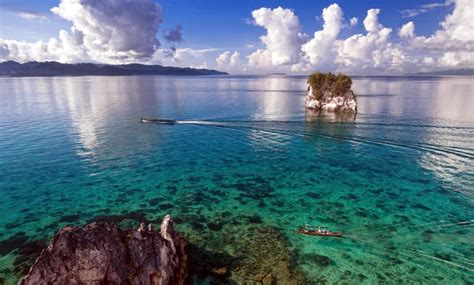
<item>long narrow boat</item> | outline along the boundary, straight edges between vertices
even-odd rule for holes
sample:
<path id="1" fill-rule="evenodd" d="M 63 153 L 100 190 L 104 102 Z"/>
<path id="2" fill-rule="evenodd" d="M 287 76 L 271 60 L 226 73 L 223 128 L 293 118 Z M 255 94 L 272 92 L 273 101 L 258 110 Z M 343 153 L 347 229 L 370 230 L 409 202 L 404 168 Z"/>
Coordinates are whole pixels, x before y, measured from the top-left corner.
<path id="1" fill-rule="evenodd" d="M 167 119 L 169 118 L 162 119 L 150 118 L 142 117 L 141 119 L 140 117 L 140 122 L 143 123 L 147 123 L 164 124 L 173 125 L 177 123 L 178 122 L 174 119 Z"/>
<path id="2" fill-rule="evenodd" d="M 344 233 L 340 232 L 332 232 L 327 229 L 327 227 L 312 226 L 306 225 L 304 227 L 300 227 L 296 229 L 296 232 L 303 235 L 313 236 L 334 237 L 342 237 Z"/>

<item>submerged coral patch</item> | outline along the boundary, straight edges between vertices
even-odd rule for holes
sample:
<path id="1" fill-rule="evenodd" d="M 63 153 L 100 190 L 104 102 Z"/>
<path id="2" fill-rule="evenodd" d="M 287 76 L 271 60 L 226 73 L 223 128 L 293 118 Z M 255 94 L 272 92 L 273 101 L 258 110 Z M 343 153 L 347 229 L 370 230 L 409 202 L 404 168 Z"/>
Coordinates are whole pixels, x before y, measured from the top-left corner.
<path id="1" fill-rule="evenodd" d="M 80 215 L 78 214 L 70 214 L 72 215 L 68 215 L 62 216 L 59 220 L 59 222 L 66 222 L 70 223 L 72 222 L 76 222 L 80 219 Z"/>
<path id="2" fill-rule="evenodd" d="M 328 257 L 326 256 L 314 253 L 307 253 L 300 256 L 300 257 L 303 262 L 309 262 L 314 264 L 318 266 L 322 266 L 325 267 L 331 265 L 333 261 Z"/>
<path id="3" fill-rule="evenodd" d="M 4 240 L 0 240 L 0 255 L 4 255 L 11 252 L 12 251 L 21 248 L 28 242 L 28 238 L 24 232 L 19 232 Z"/>

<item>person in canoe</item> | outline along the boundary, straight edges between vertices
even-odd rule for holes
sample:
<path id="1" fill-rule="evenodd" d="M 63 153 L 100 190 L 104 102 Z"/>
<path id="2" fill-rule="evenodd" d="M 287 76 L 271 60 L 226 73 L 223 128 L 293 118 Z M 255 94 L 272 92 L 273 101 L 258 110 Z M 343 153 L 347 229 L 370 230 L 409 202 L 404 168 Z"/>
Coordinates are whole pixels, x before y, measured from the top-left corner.
<path id="1" fill-rule="evenodd" d="M 296 232 L 303 235 L 321 236 L 326 237 L 342 237 L 343 233 L 341 232 L 332 232 L 327 229 L 327 227 L 314 226 L 304 225 L 306 226 L 297 228 Z"/>

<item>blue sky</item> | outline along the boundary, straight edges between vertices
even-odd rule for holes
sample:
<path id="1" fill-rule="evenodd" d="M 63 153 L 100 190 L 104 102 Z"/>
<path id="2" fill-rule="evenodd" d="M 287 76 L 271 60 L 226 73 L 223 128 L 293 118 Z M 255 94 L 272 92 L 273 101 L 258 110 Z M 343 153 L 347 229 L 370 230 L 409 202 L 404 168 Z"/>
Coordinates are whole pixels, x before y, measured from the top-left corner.
<path id="1" fill-rule="evenodd" d="M 200 1 L 186 0 L 170 0 L 168 1 L 154 1 L 163 7 L 164 19 L 160 28 L 168 29 L 177 24 L 183 25 L 184 38 L 188 46 L 199 48 L 209 48 L 213 47 L 226 48 L 243 48 L 242 42 L 258 44 L 258 37 L 263 34 L 263 29 L 245 23 L 245 19 L 251 19 L 251 11 L 263 7 L 281 7 L 293 9 L 299 17 L 304 30 L 308 34 L 313 33 L 315 29 L 320 29 L 323 24 L 321 20 L 316 18 L 320 16 L 322 9 L 333 3 L 338 3 L 344 11 L 344 15 L 348 18 L 364 16 L 369 8 L 381 8 L 381 22 L 385 25 L 391 27 L 398 27 L 404 24 L 408 18 L 402 18 L 402 11 L 415 8 L 423 4 L 434 3 L 443 3 L 443 1 L 379 1 L 360 0 L 332 1 L 309 1 L 295 0 L 291 1 L 215 0 L 204 0 Z M 58 0 L 31 0 L 27 1 L 7 0 L 0 0 L 0 37 L 4 38 L 29 41 L 46 40 L 57 35 L 59 29 L 66 29 L 70 28 L 70 23 L 50 11 L 52 7 L 57 6 Z M 428 35 L 437 29 L 443 18 L 453 10 L 453 5 L 431 10 L 411 18 L 417 26 L 417 35 Z M 48 17 L 48 21 L 41 23 L 25 19 L 19 16 L 19 12 L 34 12 Z M 363 26 L 358 26 L 352 30 L 358 32 L 363 31 Z M 156 36 L 162 36 L 159 31 Z"/>
<path id="2" fill-rule="evenodd" d="M 80 3 L 88 15 L 100 15 L 100 8 L 105 13 L 114 10 L 117 15 L 131 5 L 149 5 L 152 0 L 124 1 L 111 0 L 95 1 L 62 0 L 63 7 L 54 13 L 50 9 L 59 6 L 60 0 L 27 1 L 0 0 L 0 37 L 4 42 L 3 59 L 32 60 L 56 60 L 68 62 L 87 61 L 99 61 L 113 63 L 135 61 L 146 63 L 159 63 L 169 65 L 190 66 L 226 69 L 239 73 L 275 70 L 298 73 L 306 69 L 319 67 L 330 70 L 344 70 L 360 64 L 353 60 L 359 56 L 350 52 L 352 40 L 371 41 L 375 42 L 370 48 L 371 56 L 376 57 L 384 53 L 393 53 L 392 58 L 384 59 L 392 63 L 384 65 L 379 62 L 373 64 L 367 63 L 367 73 L 384 70 L 393 73 L 416 69 L 425 70 L 434 66 L 457 67 L 472 66 L 473 57 L 465 54 L 470 53 L 473 39 L 472 22 L 451 23 L 446 29 L 440 25 L 457 9 L 465 19 L 472 15 L 474 0 L 378 1 L 361 0 L 319 1 L 260 1 L 202 0 L 198 1 L 174 0 L 153 2 L 162 10 L 154 15 L 159 24 L 146 31 L 145 35 L 154 35 L 161 44 L 160 52 L 149 54 L 150 47 L 136 48 L 129 53 L 135 55 L 128 59 L 122 43 L 118 49 L 109 43 L 117 39 L 103 39 L 100 50 L 92 50 L 90 43 L 96 40 L 97 34 L 78 16 L 68 14 L 68 9 L 74 9 L 74 2 Z M 322 43 L 316 39 L 312 47 L 303 48 L 304 44 L 310 41 L 315 32 L 323 30 L 325 20 L 322 16 L 323 10 L 334 3 L 329 12 L 339 15 L 335 20 L 328 19 L 332 25 L 337 25 L 333 42 Z M 133 27 L 137 21 L 137 28 L 149 28 L 149 24 L 141 22 L 140 13 L 150 12 L 137 8 L 136 16 L 124 16 L 123 20 L 130 21 L 128 26 L 114 26 L 105 19 L 94 19 L 94 25 L 118 30 Z M 381 32 L 385 28 L 391 29 L 387 39 L 370 38 L 370 33 L 363 22 L 372 8 L 380 9 L 374 14 Z M 46 52 L 40 55 L 32 52 L 29 46 L 21 45 L 20 42 L 33 43 L 42 40 L 45 49 L 51 49 L 50 39 L 58 39 L 63 46 L 55 45 L 54 52 L 64 51 L 63 56 L 56 58 Z M 459 50 L 454 56 L 442 51 L 435 51 L 441 40 L 454 42 L 448 34 L 458 30 L 468 34 L 465 42 L 457 36 L 455 52 Z M 59 36 L 59 30 L 67 31 L 67 37 L 84 37 L 84 47 L 73 52 L 67 48 L 76 48 L 64 44 L 64 39 Z M 182 26 L 182 41 L 170 42 L 163 39 L 163 35 L 173 29 L 177 24 Z M 264 35 L 275 37 L 275 41 L 287 41 L 287 48 L 292 50 L 283 50 L 261 40 Z M 278 34 L 284 25 L 292 25 L 296 22 L 298 28 L 285 31 L 289 38 L 281 38 Z M 251 66 L 249 57 L 259 49 L 263 51 L 254 56 L 254 61 L 265 67 L 259 70 Z M 333 61 L 322 63 L 315 58 L 332 53 Z M 252 12 L 267 7 L 261 16 L 261 25 L 255 23 L 259 21 Z M 394 62 L 414 57 L 418 58 L 402 66 L 395 66 Z M 400 36 L 399 29 L 411 21 L 414 28 L 407 26 L 406 36 Z M 231 58 L 237 51 L 238 64 L 230 63 Z M 25 52 L 15 55 L 13 51 L 19 47 L 24 48 Z M 175 56 L 163 56 L 165 49 L 170 49 Z M 349 25 L 351 18 L 357 18 L 357 24 Z M 449 36 L 435 36 L 439 30 Z M 360 39 L 350 38 L 355 35 L 368 36 Z M 99 56 L 101 50 L 103 55 L 108 52 L 114 56 Z M 71 32 L 71 27 L 75 27 L 80 33 Z M 302 63 L 305 56 L 313 60 Z M 375 47 L 375 43 L 384 40 L 383 44 Z M 142 44 L 151 44 L 149 37 Z M 298 38 L 292 37 L 296 33 L 302 34 Z M 390 48 L 389 52 L 384 52 L 384 46 Z M 319 46 L 329 46 L 322 51 Z M 119 43 L 128 40 L 118 38 Z M 366 51 L 360 51 L 368 58 Z M 221 55 L 222 61 L 215 61 Z M 322 34 L 326 37 L 328 30 Z M 291 18 L 293 22 L 285 22 Z"/>
<path id="3" fill-rule="evenodd" d="M 348 18 L 364 16 L 369 8 L 380 8 L 382 12 L 380 17 L 381 22 L 390 27 L 399 27 L 406 22 L 408 18 L 402 18 L 402 10 L 411 9 L 425 3 L 433 3 L 433 1 L 366 1 L 359 0 L 339 1 L 303 1 L 299 0 L 287 1 L 252 1 L 248 0 L 240 1 L 221 0 L 193 1 L 177 0 L 160 2 L 165 12 L 164 27 L 167 21 L 169 25 L 180 22 L 184 27 L 187 41 L 198 46 L 217 47 L 238 47 L 243 42 L 258 42 L 258 37 L 263 34 L 261 28 L 246 24 L 244 19 L 251 19 L 251 11 L 264 7 L 275 8 L 279 6 L 292 9 L 299 18 L 305 32 L 309 34 L 322 27 L 323 22 L 315 17 L 320 16 L 322 9 L 333 3 L 338 3 L 344 11 L 344 15 Z M 450 6 L 432 10 L 412 18 L 417 25 L 418 34 L 425 35 L 432 33 L 437 28 L 439 23 L 454 7 Z M 359 26 L 352 31 L 359 32 L 363 31 L 363 27 Z"/>

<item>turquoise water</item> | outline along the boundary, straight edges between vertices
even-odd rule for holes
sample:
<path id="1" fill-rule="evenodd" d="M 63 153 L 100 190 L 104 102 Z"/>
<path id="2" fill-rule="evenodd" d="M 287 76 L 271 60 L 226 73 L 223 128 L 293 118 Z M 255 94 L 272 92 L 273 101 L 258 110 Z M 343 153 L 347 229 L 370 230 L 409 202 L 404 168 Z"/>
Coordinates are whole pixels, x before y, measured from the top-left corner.
<path id="1" fill-rule="evenodd" d="M 176 218 L 178 230 L 203 251 L 217 264 L 222 260 L 229 269 L 228 276 L 220 281 L 243 283 L 257 273 L 272 273 L 280 281 L 275 264 L 284 259 L 294 272 L 303 272 L 308 284 L 319 282 L 365 284 L 383 283 L 466 284 L 474 282 L 474 99 L 472 78 L 354 78 L 354 90 L 359 96 L 358 116 L 305 113 L 303 106 L 305 79 L 301 77 L 178 77 L 132 76 L 117 77 L 0 78 L 0 278 L 7 284 L 14 284 L 31 263 L 38 249 L 64 225 L 82 225 L 91 220 L 112 220 L 131 227 L 144 218 L 157 223 L 168 212 Z M 296 235 L 294 229 L 301 224 L 323 225 L 347 233 L 343 239 L 326 239 Z M 177 118 L 181 122 L 173 126 L 138 123 L 140 116 Z"/>

